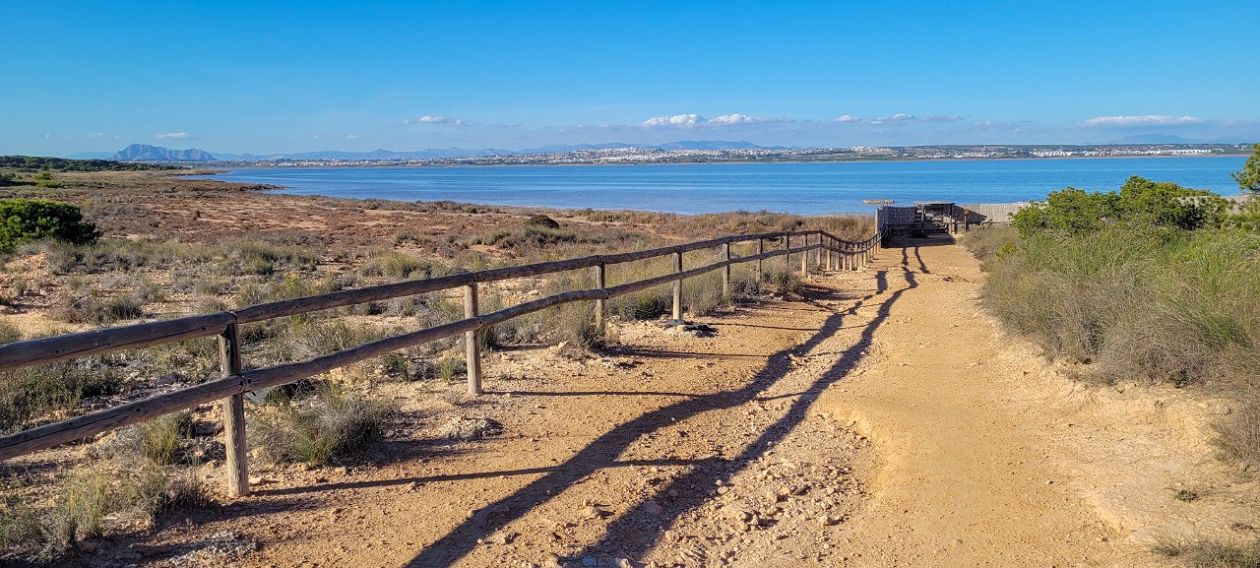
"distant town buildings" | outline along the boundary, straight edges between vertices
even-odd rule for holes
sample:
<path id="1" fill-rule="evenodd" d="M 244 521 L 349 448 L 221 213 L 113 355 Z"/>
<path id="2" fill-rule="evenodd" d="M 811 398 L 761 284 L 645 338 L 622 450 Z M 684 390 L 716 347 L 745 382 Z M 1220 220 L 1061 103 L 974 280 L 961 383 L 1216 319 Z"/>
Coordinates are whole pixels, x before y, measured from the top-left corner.
<path id="1" fill-rule="evenodd" d="M 712 149 L 666 149 L 649 146 L 625 146 L 544 153 L 532 152 L 506 152 L 502 154 L 422 159 L 280 159 L 231 162 L 237 164 L 277 167 L 383 166 L 497 165 L 525 164 L 636 164 L 659 163 L 754 162 L 809 162 L 899 160 L 1025 159 L 1092 157 L 1241 155 L 1251 152 L 1246 144 L 1136 144 L 1127 145 L 959 145 L 892 147 L 784 148 L 747 147 Z"/>

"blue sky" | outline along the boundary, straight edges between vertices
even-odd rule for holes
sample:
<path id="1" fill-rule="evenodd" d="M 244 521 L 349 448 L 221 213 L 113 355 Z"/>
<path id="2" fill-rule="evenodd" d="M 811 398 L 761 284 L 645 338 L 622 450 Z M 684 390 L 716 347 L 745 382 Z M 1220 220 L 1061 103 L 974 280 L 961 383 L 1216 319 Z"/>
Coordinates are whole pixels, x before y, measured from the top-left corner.
<path id="1" fill-rule="evenodd" d="M 963 143 L 1108 143 L 1139 135 L 1173 136 L 1201 141 L 1260 142 L 1260 81 L 1252 40 L 1260 2 L 759 2 L 293 2 L 89 2 L 6 0 L 0 97 L 0 153 L 55 154 L 114 150 L 133 142 L 231 152 L 499 147 L 514 149 L 559 143 L 656 142 L 691 139 L 747 140 L 761 144 L 815 146 Z"/>

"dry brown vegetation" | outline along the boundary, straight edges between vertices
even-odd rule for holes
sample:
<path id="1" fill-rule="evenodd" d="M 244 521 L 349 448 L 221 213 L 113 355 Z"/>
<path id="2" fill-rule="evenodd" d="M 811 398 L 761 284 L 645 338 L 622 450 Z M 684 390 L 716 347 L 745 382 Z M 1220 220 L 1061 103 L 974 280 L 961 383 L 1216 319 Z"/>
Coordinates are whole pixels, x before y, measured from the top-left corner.
<path id="1" fill-rule="evenodd" d="M 870 229 L 870 220 L 854 217 L 816 218 L 764 213 L 687 216 L 633 212 L 545 211 L 455 204 L 354 201 L 269 194 L 218 182 L 177 179 L 161 172 L 56 173 L 56 187 L 15 186 L 0 192 L 0 197 L 39 197 L 75 203 L 104 234 L 99 243 L 82 246 L 43 242 L 25 245 L 3 259 L 5 270 L 0 279 L 0 341 L 7 342 L 107 325 L 201 313 L 360 286 L 547 259 L 630 250 L 741 232 L 823 228 L 841 236 L 857 237 Z M 24 558 L 55 558 L 98 536 L 144 529 L 170 508 L 211 502 L 201 484 L 224 453 L 214 433 L 218 409 L 204 407 L 98 438 L 107 453 L 50 452 L 55 467 L 3 473 L 6 510 L 0 516 L 0 549 Z M 393 381 L 455 382 L 465 372 L 454 340 L 397 352 L 302 386 L 264 393 L 266 404 L 250 406 L 252 433 L 260 458 L 318 466 L 349 461 L 361 447 L 387 436 L 392 407 L 374 394 L 373 385 Z M 197 384 L 218 374 L 215 341 L 203 339 L 0 373 L 0 432 L 12 432 L 164 390 Z M 451 293 L 434 293 L 243 326 L 246 365 L 259 366 L 308 358 L 400 332 L 461 319 L 462 308 Z M 580 349 L 596 348 L 616 338 L 595 329 L 591 306 L 571 303 L 495 326 L 482 334 L 487 348 L 567 343 Z M 582 271 L 527 281 L 509 281 L 485 291 L 483 312 L 541 295 L 592 285 L 591 273 Z M 736 266 L 732 288 L 738 297 L 762 293 L 791 294 L 799 283 L 782 260 L 767 262 L 764 283 L 754 283 L 752 265 Z M 669 310 L 667 286 L 609 301 L 608 315 L 614 322 L 659 318 Z M 687 281 L 684 304 L 691 314 L 704 314 L 724 304 L 718 273 Z M 669 271 L 668 258 L 609 267 L 609 286 Z M 716 261 L 719 250 L 687 254 L 687 269 Z M 735 248 L 736 255 L 753 254 L 750 245 Z"/>

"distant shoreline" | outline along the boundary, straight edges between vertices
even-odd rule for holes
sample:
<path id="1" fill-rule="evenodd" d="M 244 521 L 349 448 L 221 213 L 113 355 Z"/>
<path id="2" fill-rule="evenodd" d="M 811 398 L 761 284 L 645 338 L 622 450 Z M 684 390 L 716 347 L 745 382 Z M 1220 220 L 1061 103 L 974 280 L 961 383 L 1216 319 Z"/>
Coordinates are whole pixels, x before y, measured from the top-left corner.
<path id="1" fill-rule="evenodd" d="M 180 176 L 219 175 L 235 170 L 248 169 L 361 169 L 451 168 L 551 167 L 682 166 L 707 165 L 732 165 L 870 163 L 920 163 L 1000 161 L 1007 162 L 1030 161 L 1142 159 L 1189 159 L 1247 157 L 1248 153 L 1221 153 L 1200 155 L 1130 155 L 1108 156 L 1000 157 L 924 158 L 854 159 L 813 160 L 772 159 L 756 160 L 639 161 L 635 162 L 569 162 L 559 163 L 537 162 L 507 163 L 411 163 L 407 162 L 387 163 L 354 163 L 304 164 L 282 161 L 266 164 L 259 162 L 234 162 L 208 163 L 204 166 L 192 166 L 197 169 L 206 169 L 216 172 L 210 175 L 203 172 L 179 174 Z"/>
<path id="2" fill-rule="evenodd" d="M 729 162 L 636 164 L 610 168 L 610 164 L 522 164 L 511 167 L 406 166 L 240 167 L 212 172 L 202 169 L 188 177 L 248 184 L 267 193 L 400 201 L 451 201 L 489 205 L 568 209 L 633 210 L 692 214 L 742 210 L 782 211 L 795 214 L 844 213 L 869 214 L 874 209 L 865 201 L 891 199 L 901 203 L 923 200 L 946 200 L 962 203 L 1010 203 L 1045 199 L 1047 193 L 1071 186 L 1093 191 L 1113 190 L 1132 174 L 1234 196 L 1238 192 L 1228 174 L 1242 165 L 1242 157 L 1217 155 L 1218 160 L 1156 160 L 1151 158 L 1184 156 L 1102 157 L 1092 160 L 1037 158 L 815 162 Z M 548 168 L 554 165 L 581 166 L 566 168 Z"/>

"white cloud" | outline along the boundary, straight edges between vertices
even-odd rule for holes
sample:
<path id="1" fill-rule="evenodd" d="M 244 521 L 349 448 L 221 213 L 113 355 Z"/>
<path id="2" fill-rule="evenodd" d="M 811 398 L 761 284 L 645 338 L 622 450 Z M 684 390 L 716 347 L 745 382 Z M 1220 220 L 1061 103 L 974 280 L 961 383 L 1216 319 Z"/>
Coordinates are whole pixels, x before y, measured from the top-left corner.
<path id="1" fill-rule="evenodd" d="M 667 116 L 653 117 L 643 121 L 643 126 L 651 127 L 658 126 L 669 126 L 692 127 L 704 121 L 703 117 L 695 113 Z"/>
<path id="2" fill-rule="evenodd" d="M 356 134 L 348 134 L 344 137 L 348 140 L 355 140 L 360 138 L 360 136 Z"/>
<path id="3" fill-rule="evenodd" d="M 725 125 L 749 124 L 754 123 L 769 122 L 757 117 L 736 113 L 731 114 L 721 115 L 708 120 L 707 124 Z"/>
<path id="4" fill-rule="evenodd" d="M 896 113 L 887 117 L 877 117 L 867 121 L 868 124 L 877 125 L 905 122 L 916 120 L 916 116 L 908 113 Z"/>
<path id="5" fill-rule="evenodd" d="M 154 134 L 154 138 L 161 140 L 180 140 L 189 139 L 193 137 L 189 132 L 171 132 L 167 133 Z"/>
<path id="6" fill-rule="evenodd" d="M 1204 122 L 1201 118 L 1187 115 L 1183 116 L 1159 115 L 1118 115 L 1114 116 L 1099 116 L 1086 119 L 1082 124 L 1086 126 L 1141 126 L 1194 124 Z"/>
<path id="7" fill-rule="evenodd" d="M 462 126 L 466 123 L 461 119 L 454 119 L 439 115 L 422 115 L 414 119 L 408 119 L 403 121 L 403 125 L 420 124 L 438 124 Z"/>
<path id="8" fill-rule="evenodd" d="M 847 123 L 858 123 L 870 125 L 883 125 L 914 122 L 927 123 L 941 123 L 954 122 L 963 120 L 962 116 L 952 115 L 937 115 L 933 114 L 920 116 L 909 113 L 900 112 L 889 116 L 877 117 L 866 119 L 847 114 L 842 115 L 833 119 L 834 122 Z"/>
<path id="9" fill-rule="evenodd" d="M 85 138 L 92 139 L 99 139 L 104 137 L 106 135 L 102 132 L 93 132 L 87 134 Z"/>
<path id="10" fill-rule="evenodd" d="M 712 118 L 707 118 L 696 113 L 687 113 L 675 115 L 652 117 L 642 122 L 642 126 L 649 127 L 682 127 L 686 128 L 699 127 L 718 127 L 757 124 L 788 122 L 788 119 L 758 117 L 739 113 L 733 113 L 716 116 Z"/>

